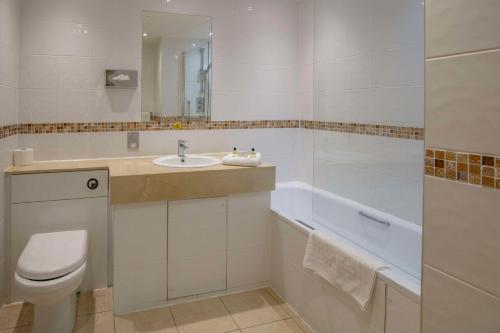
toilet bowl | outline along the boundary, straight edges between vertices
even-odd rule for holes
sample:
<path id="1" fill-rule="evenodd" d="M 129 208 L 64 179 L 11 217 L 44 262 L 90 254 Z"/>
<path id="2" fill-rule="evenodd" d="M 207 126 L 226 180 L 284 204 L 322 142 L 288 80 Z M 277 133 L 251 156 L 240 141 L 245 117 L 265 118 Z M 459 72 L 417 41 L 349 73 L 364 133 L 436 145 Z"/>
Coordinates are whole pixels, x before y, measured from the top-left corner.
<path id="1" fill-rule="evenodd" d="M 15 285 L 23 299 L 33 304 L 35 314 L 33 326 L 33 333 L 69 333 L 73 331 L 76 314 L 76 291 L 84 279 L 87 263 L 87 231 L 80 230 L 42 234 L 37 234 L 32 236 L 24 249 L 18 261 L 14 279 Z"/>

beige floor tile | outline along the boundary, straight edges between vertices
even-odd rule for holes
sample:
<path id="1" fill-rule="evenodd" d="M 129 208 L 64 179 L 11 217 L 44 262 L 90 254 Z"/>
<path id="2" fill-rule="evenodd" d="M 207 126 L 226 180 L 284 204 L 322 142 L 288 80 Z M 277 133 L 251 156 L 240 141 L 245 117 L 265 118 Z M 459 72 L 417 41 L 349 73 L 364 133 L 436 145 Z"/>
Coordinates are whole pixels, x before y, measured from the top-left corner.
<path id="1" fill-rule="evenodd" d="M 110 310 L 110 312 L 103 312 L 95 314 L 89 315 L 79 316 L 76 321 L 74 333 L 114 333 L 114 321 L 113 314 Z"/>
<path id="2" fill-rule="evenodd" d="M 23 326 L 25 327 L 9 328 L 11 329 L 0 330 L 0 333 L 31 333 L 32 329 L 32 326 Z"/>
<path id="3" fill-rule="evenodd" d="M 297 316 L 297 314 L 289 305 L 284 299 L 271 288 L 266 288 L 266 289 L 270 294 L 278 303 L 287 314 L 289 317 L 293 317 Z"/>
<path id="4" fill-rule="evenodd" d="M 230 332 L 238 329 L 238 328 L 225 308 L 220 299 L 215 298 L 184 304 L 175 305 L 171 309 L 175 322 L 180 333 L 217 333 Z"/>
<path id="5" fill-rule="evenodd" d="M 301 329 L 293 319 L 287 319 L 289 320 L 280 321 L 248 328 L 242 330 L 243 333 L 303 333 L 302 329 Z"/>
<path id="6" fill-rule="evenodd" d="M 158 309 L 154 309 L 115 317 L 115 332 L 118 333 L 178 333 L 171 313 L 170 308 L 160 308 Z"/>
<path id="7" fill-rule="evenodd" d="M 14 303 L 5 305 L 1 308 L 0 313 L 0 329 L 5 329 L 23 326 L 30 326 L 33 322 L 33 316 L 34 314 L 33 309 L 33 305 L 26 303 Z"/>
<path id="8" fill-rule="evenodd" d="M 301 318 L 300 317 L 296 317 L 292 319 L 296 322 L 296 323 L 302 330 L 305 333 L 315 333 L 313 329 Z"/>
<path id="9" fill-rule="evenodd" d="M 225 305 L 240 328 L 245 328 L 280 320 L 290 318 L 289 314 L 285 312 L 278 302 L 274 299 L 266 289 L 261 289 L 259 290 L 246 292 L 238 294 L 228 295 L 221 298 Z"/>
<path id="10" fill-rule="evenodd" d="M 107 288 L 105 289 L 100 289 L 92 291 L 86 292 L 80 294 L 78 300 L 78 316 L 92 314 L 102 312 L 113 311 L 113 301 L 112 288 Z"/>

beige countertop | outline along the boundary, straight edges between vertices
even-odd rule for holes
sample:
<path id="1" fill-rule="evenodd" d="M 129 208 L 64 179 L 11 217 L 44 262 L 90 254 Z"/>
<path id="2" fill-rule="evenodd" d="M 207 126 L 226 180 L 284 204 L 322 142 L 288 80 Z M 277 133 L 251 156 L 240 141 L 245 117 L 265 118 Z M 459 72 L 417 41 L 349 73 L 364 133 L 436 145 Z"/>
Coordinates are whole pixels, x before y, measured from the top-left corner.
<path id="1" fill-rule="evenodd" d="M 5 173 L 11 175 L 57 172 L 67 172 L 97 170 L 109 170 L 111 204 L 116 204 L 168 200 L 180 200 L 224 196 L 231 194 L 271 191 L 275 189 L 275 166 L 263 162 L 259 167 L 244 167 L 221 165 L 203 168 L 171 168 L 156 166 L 152 162 L 156 157 L 85 160 L 53 161 L 35 162 L 28 166 L 17 167 L 13 166 L 8 168 Z"/>

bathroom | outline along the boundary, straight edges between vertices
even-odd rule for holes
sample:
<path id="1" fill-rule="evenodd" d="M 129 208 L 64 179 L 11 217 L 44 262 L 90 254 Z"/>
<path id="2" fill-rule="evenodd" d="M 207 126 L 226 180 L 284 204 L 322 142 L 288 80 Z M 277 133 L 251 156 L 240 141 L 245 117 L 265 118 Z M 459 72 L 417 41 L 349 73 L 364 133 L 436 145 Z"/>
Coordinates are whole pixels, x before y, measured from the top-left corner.
<path id="1" fill-rule="evenodd" d="M 0 0 L 0 161 L 2 194 L 0 209 L 0 332 L 95 332 L 390 333 L 500 333 L 500 222 L 500 34 L 500 1 L 489 0 Z"/>

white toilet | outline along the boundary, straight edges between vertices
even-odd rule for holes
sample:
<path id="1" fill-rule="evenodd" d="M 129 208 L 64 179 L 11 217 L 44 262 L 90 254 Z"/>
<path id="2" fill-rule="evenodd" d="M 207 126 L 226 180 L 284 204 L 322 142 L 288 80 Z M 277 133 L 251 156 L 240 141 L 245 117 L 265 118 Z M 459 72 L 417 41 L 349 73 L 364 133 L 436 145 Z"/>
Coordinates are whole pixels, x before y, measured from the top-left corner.
<path id="1" fill-rule="evenodd" d="M 88 231 L 83 230 L 40 234 L 32 236 L 23 251 L 18 261 L 15 276 L 15 284 L 21 295 L 25 300 L 33 304 L 35 313 L 33 328 L 33 333 L 69 333 L 73 331 L 76 314 L 76 291 L 83 279 L 86 271 Z"/>

